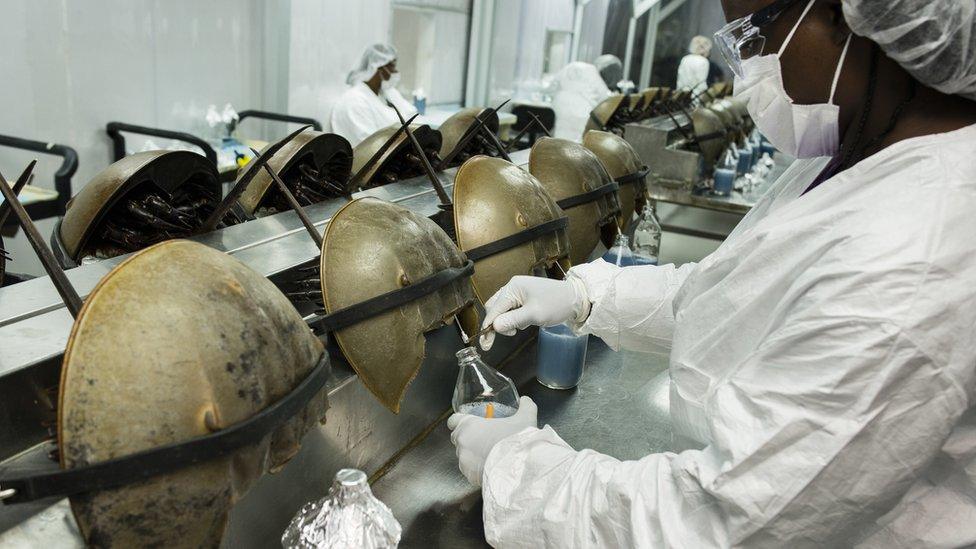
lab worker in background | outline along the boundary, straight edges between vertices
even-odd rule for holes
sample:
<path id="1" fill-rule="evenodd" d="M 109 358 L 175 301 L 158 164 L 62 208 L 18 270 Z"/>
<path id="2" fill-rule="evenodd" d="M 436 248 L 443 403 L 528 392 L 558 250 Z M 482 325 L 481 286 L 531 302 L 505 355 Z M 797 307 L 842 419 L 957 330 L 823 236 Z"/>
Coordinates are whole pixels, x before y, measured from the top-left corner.
<path id="1" fill-rule="evenodd" d="M 696 36 L 690 41 L 689 52 L 681 61 L 678 69 L 676 86 L 678 89 L 691 90 L 695 96 L 701 94 L 708 86 L 708 80 L 710 67 L 709 58 L 713 42 L 705 36 Z"/>
<path id="2" fill-rule="evenodd" d="M 400 122 L 395 110 L 389 106 L 388 102 L 396 106 L 405 119 L 416 113 L 415 107 L 404 98 L 396 88 L 400 77 L 396 67 L 397 50 L 391 45 L 383 44 L 373 44 L 366 48 L 358 64 L 348 75 L 346 82 L 350 87 L 337 101 L 333 107 L 331 118 L 332 131 L 344 137 L 354 146 L 370 135 L 383 128 Z"/>
<path id="3" fill-rule="evenodd" d="M 599 56 L 594 60 L 594 64 L 608 88 L 612 91 L 618 90 L 618 85 L 623 78 L 623 66 L 621 61 L 616 55 L 610 54 L 604 54 Z"/>
<path id="4" fill-rule="evenodd" d="M 976 214 L 976 47 L 973 0 L 721 0 L 730 24 L 716 35 L 735 76 L 735 94 L 746 101 L 752 118 L 776 147 L 801 159 L 764 195 L 719 249 L 696 265 L 622 268 L 600 261 L 574 267 L 564 281 L 518 276 L 486 302 L 486 321 L 502 336 L 533 325 L 572 324 L 579 333 L 598 335 L 614 349 L 669 353 L 671 427 L 685 446 L 626 462 L 589 450 L 576 451 L 550 427 L 536 428 L 536 406 L 526 397 L 516 415 L 501 420 L 455 415 L 448 419 L 462 474 L 483 487 L 485 536 L 496 547 L 956 547 L 976 545 Z"/>
<path id="5" fill-rule="evenodd" d="M 572 62 L 563 67 L 557 74 L 555 80 L 557 88 L 552 104 L 555 115 L 554 137 L 580 142 L 591 110 L 608 96 L 610 91 L 597 69 L 594 65 L 583 62 Z"/>

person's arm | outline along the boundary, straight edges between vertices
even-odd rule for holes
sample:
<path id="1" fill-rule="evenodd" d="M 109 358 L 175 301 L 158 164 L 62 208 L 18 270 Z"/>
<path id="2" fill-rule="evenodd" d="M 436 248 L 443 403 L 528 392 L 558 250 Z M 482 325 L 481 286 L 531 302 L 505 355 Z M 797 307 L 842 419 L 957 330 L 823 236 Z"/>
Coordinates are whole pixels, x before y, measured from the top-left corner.
<path id="1" fill-rule="evenodd" d="M 711 442 L 704 450 L 650 455 L 638 461 L 623 462 L 590 450 L 575 451 L 549 428 L 523 431 L 496 444 L 487 458 L 483 480 L 485 533 L 494 547 L 665 547 L 788 546 L 795 544 L 828 547 L 848 546 L 868 529 L 872 521 L 892 508 L 938 453 L 956 421 L 968 407 L 967 389 L 973 381 L 971 357 L 945 354 L 960 363 L 944 364 L 933 359 L 904 331 L 884 318 L 874 318 L 842 298 L 843 291 L 824 293 L 825 299 L 787 315 L 755 351 L 717 369 L 727 374 L 709 390 L 704 403 Z M 941 314 L 942 323 L 954 320 Z"/>
<path id="2" fill-rule="evenodd" d="M 622 268 L 603 261 L 596 261 L 572 268 L 568 276 L 582 281 L 591 308 L 585 323 L 577 327 L 577 332 L 597 335 L 615 350 L 624 349 L 646 352 L 665 352 L 670 349 L 674 328 L 673 299 L 697 264 L 690 263 L 678 268 L 673 265 Z"/>

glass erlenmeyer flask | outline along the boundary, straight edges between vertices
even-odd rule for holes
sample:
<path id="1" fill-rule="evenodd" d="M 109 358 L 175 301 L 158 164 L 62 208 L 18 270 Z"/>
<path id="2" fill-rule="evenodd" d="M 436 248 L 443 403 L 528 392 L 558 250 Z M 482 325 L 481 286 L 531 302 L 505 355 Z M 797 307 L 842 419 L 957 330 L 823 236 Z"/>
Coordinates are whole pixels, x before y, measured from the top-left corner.
<path id="1" fill-rule="evenodd" d="M 512 380 L 483 362 L 476 348 L 468 347 L 457 352 L 459 371 L 452 401 L 454 412 L 488 418 L 497 418 L 508 417 L 515 414 L 519 405 L 519 396 Z"/>
<path id="2" fill-rule="evenodd" d="M 626 235 L 618 234 L 613 245 L 602 257 L 603 261 L 622 267 L 627 267 L 635 265 L 633 254 L 630 245 L 629 239 Z"/>

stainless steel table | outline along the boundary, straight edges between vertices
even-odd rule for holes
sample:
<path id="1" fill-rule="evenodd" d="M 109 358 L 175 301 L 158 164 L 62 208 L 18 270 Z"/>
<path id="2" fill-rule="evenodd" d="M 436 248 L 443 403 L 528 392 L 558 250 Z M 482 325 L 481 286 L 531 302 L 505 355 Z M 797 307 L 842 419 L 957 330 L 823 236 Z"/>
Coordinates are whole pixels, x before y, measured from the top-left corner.
<path id="1" fill-rule="evenodd" d="M 666 358 L 629 352 L 614 352 L 599 339 L 590 337 L 586 372 L 580 386 L 567 392 L 545 388 L 534 380 L 536 346 L 532 342 L 502 369 L 520 381 L 520 392 L 533 398 L 538 405 L 540 425 L 549 424 L 576 449 L 590 448 L 623 459 L 637 459 L 652 453 L 671 450 L 671 424 L 668 409 L 668 375 Z M 458 470 L 457 460 L 447 427 L 442 421 L 421 441 L 383 471 L 372 487 L 375 494 L 389 506 L 403 527 L 401 547 L 485 547 L 480 490 L 468 483 Z"/>
<path id="2" fill-rule="evenodd" d="M 766 191 L 789 167 L 796 160 L 783 154 L 776 154 L 775 163 L 767 177 L 748 193 L 734 191 L 728 197 L 711 194 L 707 191 L 702 193 L 668 187 L 652 181 L 648 181 L 648 193 L 652 200 L 683 206 L 739 215 L 744 215 L 750 211 L 757 201 Z M 711 239 L 724 240 L 726 235 L 699 229 L 672 225 L 665 223 L 662 227 L 665 231 Z"/>

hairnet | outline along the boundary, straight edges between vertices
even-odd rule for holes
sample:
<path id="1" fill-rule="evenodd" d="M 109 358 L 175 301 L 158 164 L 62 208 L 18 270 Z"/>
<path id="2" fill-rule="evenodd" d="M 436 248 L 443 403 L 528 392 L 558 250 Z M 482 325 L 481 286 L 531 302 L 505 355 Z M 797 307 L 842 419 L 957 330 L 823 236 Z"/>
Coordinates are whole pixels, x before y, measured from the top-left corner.
<path id="1" fill-rule="evenodd" d="M 699 35 L 692 38 L 689 47 L 689 53 L 699 55 L 707 58 L 710 54 L 712 46 L 712 41 L 707 37 Z"/>
<path id="2" fill-rule="evenodd" d="M 961 95 L 970 99 L 976 99 L 976 38 L 974 32 L 976 4 L 971 0 L 843 0 L 844 16 L 853 32 L 877 43 L 885 53 L 921 82 L 944 93 Z"/>
<path id="3" fill-rule="evenodd" d="M 353 85 L 359 82 L 365 81 L 371 78 L 379 68 L 393 61 L 397 58 L 397 51 L 394 46 L 380 43 L 376 43 L 369 46 L 365 49 L 358 64 L 348 73 L 346 81 L 347 85 Z"/>
<path id="4" fill-rule="evenodd" d="M 604 54 L 599 56 L 595 59 L 593 64 L 596 67 L 605 83 L 609 87 L 615 87 L 623 78 L 623 68 L 621 60 L 615 55 L 611 54 Z"/>
<path id="5" fill-rule="evenodd" d="M 603 54 L 596 58 L 593 63 L 596 68 L 601 72 L 605 69 L 612 66 L 618 66 L 622 67 L 622 62 L 616 55 L 610 54 Z"/>

